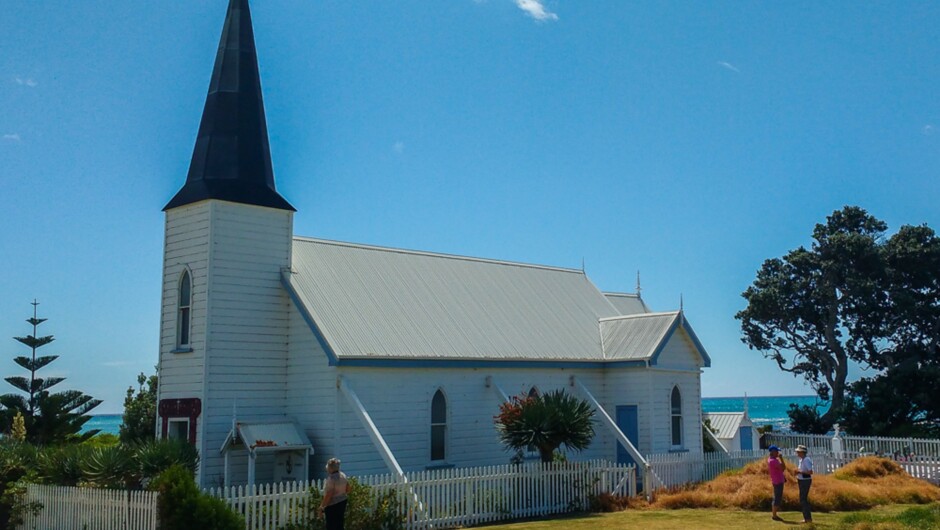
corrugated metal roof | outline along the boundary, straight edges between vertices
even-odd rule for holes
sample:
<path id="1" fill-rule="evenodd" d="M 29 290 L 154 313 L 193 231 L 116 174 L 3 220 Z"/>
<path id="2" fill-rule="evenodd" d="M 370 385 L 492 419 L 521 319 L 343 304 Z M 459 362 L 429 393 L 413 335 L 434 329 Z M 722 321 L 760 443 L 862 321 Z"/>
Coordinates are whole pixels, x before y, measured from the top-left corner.
<path id="1" fill-rule="evenodd" d="M 604 292 L 604 296 L 615 306 L 622 315 L 629 315 L 647 313 L 652 312 L 639 295 L 635 294 L 624 293 Z"/>
<path id="2" fill-rule="evenodd" d="M 247 423 L 237 422 L 238 436 L 242 443 L 250 449 L 265 450 L 286 450 L 311 448 L 311 442 L 296 423 L 290 422 L 260 423 Z M 234 440 L 231 431 L 222 446 L 222 452 Z"/>
<path id="3" fill-rule="evenodd" d="M 568 269 L 369 246 L 305 238 L 294 238 L 291 286 L 338 357 L 456 359 L 539 360 L 604 360 L 597 320 L 618 315 L 618 311 L 580 270 Z"/>
<path id="4" fill-rule="evenodd" d="M 731 412 L 729 413 L 703 413 L 703 420 L 709 420 L 712 427 L 718 431 L 715 435 L 717 438 L 728 439 L 734 438 L 737 434 L 740 426 L 745 419 L 745 412 Z"/>
<path id="5" fill-rule="evenodd" d="M 667 334 L 669 330 L 679 317 L 680 312 L 667 312 L 663 313 L 649 313 L 623 316 L 605 319 L 600 321 L 600 329 L 605 357 L 610 360 L 641 360 L 651 358 Z"/>

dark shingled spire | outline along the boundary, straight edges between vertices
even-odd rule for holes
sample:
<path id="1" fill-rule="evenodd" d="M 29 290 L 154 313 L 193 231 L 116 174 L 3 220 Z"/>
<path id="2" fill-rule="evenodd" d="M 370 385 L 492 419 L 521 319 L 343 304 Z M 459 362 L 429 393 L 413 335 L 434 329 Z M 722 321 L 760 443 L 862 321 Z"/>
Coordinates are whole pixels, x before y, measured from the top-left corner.
<path id="1" fill-rule="evenodd" d="M 266 126 L 258 66 L 248 0 L 230 0 L 205 106 L 186 183 L 164 208 L 165 210 L 208 199 L 216 199 L 294 211 L 293 207 L 276 192 Z"/>

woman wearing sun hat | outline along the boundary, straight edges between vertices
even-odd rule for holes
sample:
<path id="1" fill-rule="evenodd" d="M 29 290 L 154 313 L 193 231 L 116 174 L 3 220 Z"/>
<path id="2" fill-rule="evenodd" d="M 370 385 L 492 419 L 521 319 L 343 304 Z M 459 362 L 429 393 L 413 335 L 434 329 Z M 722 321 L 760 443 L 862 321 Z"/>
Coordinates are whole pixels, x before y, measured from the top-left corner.
<path id="1" fill-rule="evenodd" d="M 769 453 L 768 464 L 768 469 L 773 488 L 772 515 L 773 520 L 781 520 L 777 513 L 782 503 L 783 493 L 783 489 L 785 481 L 785 471 L 786 467 L 784 461 L 779 452 L 779 448 L 775 445 L 771 445 L 768 449 Z"/>
<path id="2" fill-rule="evenodd" d="M 808 497 L 810 488 L 812 483 L 813 467 L 813 462 L 811 458 L 807 456 L 807 448 L 803 445 L 798 445 L 796 449 L 796 453 L 799 459 L 799 463 L 797 467 L 794 471 L 798 482 L 801 507 L 804 519 L 803 523 L 812 523 L 812 518 Z"/>

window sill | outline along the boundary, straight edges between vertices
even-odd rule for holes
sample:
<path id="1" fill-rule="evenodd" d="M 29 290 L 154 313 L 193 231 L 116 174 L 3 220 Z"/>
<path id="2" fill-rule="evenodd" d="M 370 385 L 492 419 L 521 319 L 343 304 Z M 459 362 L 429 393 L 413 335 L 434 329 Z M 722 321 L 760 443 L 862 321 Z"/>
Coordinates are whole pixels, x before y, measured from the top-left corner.
<path id="1" fill-rule="evenodd" d="M 685 448 L 673 448 L 668 450 L 668 453 L 686 453 L 690 452 L 690 450 Z"/>
<path id="2" fill-rule="evenodd" d="M 185 353 L 192 353 L 193 349 L 190 347 L 179 347 L 170 351 L 170 353 L 176 354 Z"/>
<path id="3" fill-rule="evenodd" d="M 426 466 L 425 469 L 428 470 L 453 469 L 456 466 L 445 462 L 435 462 Z"/>

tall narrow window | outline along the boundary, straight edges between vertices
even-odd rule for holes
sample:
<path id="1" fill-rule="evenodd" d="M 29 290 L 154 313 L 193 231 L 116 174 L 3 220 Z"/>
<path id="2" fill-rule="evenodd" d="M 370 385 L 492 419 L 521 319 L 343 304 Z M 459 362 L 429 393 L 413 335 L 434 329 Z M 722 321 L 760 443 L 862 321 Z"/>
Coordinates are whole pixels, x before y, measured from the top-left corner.
<path id="1" fill-rule="evenodd" d="M 432 398 L 431 409 L 431 461 L 441 461 L 445 460 L 447 408 L 446 399 L 442 391 L 438 389 Z"/>
<path id="2" fill-rule="evenodd" d="M 184 271 L 179 284 L 178 309 L 178 346 L 183 347 L 188 346 L 190 342 L 191 286 L 191 280 L 188 271 Z"/>
<path id="3" fill-rule="evenodd" d="M 673 447 L 682 447 L 682 405 L 680 392 L 677 386 L 673 388 L 671 398 L 671 421 L 672 443 Z"/>

